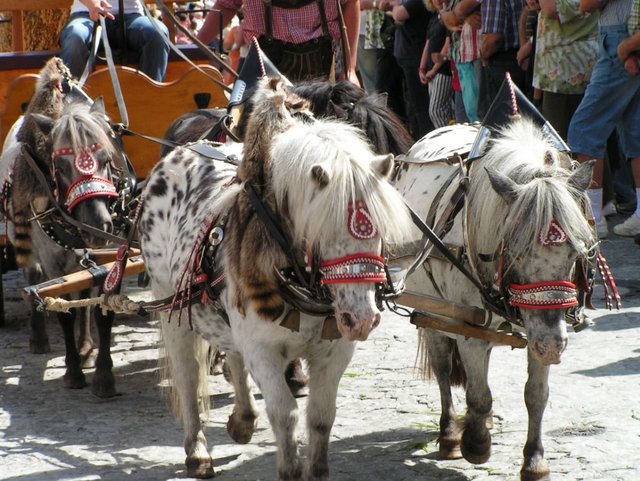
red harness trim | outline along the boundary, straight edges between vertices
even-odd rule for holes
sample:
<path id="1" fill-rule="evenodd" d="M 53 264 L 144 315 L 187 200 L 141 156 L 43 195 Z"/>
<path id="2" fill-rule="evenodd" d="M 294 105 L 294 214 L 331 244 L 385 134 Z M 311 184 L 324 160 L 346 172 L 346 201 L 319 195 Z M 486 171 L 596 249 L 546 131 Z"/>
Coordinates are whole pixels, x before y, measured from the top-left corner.
<path id="1" fill-rule="evenodd" d="M 320 264 L 320 272 L 322 276 L 321 285 L 347 283 L 379 283 L 386 282 L 387 278 L 384 270 L 385 264 L 384 258 L 378 255 L 369 253 L 358 253 L 339 258 L 334 260 L 326 261 Z"/>
<path id="2" fill-rule="evenodd" d="M 81 202 L 87 199 L 97 197 L 119 197 L 115 185 L 109 179 L 93 176 L 91 177 L 83 177 L 78 179 L 71 184 L 68 189 L 66 195 L 65 203 L 70 213 L 75 207 Z"/>
<path id="3" fill-rule="evenodd" d="M 510 295 L 509 302 L 512 306 L 524 309 L 540 310 L 563 309 L 578 306 L 576 285 L 568 281 L 547 281 L 528 284 L 512 284 L 508 287 Z"/>

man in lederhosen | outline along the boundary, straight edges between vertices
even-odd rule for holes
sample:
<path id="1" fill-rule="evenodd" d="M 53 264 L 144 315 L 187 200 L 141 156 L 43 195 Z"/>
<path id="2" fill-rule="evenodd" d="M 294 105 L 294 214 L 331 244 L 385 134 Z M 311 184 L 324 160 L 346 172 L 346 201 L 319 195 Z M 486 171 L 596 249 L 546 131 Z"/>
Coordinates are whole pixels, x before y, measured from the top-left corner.
<path id="1" fill-rule="evenodd" d="M 356 63 L 360 16 L 359 0 L 217 0 L 216 6 L 221 12 L 213 11 L 208 14 L 198 36 L 201 41 L 208 44 L 219 36 L 221 27 L 228 25 L 242 6 L 244 13 L 243 34 L 245 43 L 250 44 L 254 37 L 258 40 L 261 48 L 278 69 L 291 81 L 318 79 L 329 79 L 333 70 L 337 79 L 348 79 L 359 85 L 356 75 Z M 346 50 L 347 54 L 343 55 L 343 46 L 348 46 Z M 340 18 L 344 19 L 344 29 Z M 344 67 L 345 60 L 349 65 Z"/>

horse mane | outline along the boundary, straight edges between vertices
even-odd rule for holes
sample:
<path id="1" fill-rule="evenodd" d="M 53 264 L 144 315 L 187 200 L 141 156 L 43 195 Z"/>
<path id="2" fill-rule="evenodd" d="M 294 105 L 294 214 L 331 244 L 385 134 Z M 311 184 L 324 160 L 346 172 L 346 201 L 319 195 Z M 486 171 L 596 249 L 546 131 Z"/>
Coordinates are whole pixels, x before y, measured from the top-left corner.
<path id="1" fill-rule="evenodd" d="M 275 138 L 271 152 L 272 186 L 277 205 L 289 214 L 292 224 L 296 227 L 295 240 L 317 245 L 335 240 L 336 234 L 329 226 L 343 226 L 346 222 L 349 203 L 358 200 L 365 201 L 374 224 L 382 237 L 389 242 L 401 242 L 410 228 L 408 216 L 395 215 L 404 205 L 400 194 L 384 179 L 377 176 L 370 167 L 374 155 L 364 135 L 355 127 L 338 121 L 320 120 L 313 123 L 298 123 Z M 310 173 L 315 165 L 321 165 L 330 180 L 324 187 L 318 188 Z"/>
<path id="2" fill-rule="evenodd" d="M 530 120 L 524 118 L 501 129 L 498 137 L 492 141 L 480 164 L 474 166 L 471 175 L 467 216 L 469 239 L 469 244 L 478 252 L 489 254 L 496 252 L 501 241 L 507 239 L 512 259 L 527 257 L 538 241 L 541 232 L 546 232 L 552 220 L 559 223 L 567 234 L 570 245 L 581 253 L 592 243 L 593 235 L 582 207 L 588 204 L 585 193 L 568 183 L 571 165 L 569 156 L 555 149 L 546 134 Z M 518 196 L 510 206 L 492 188 L 485 168 L 498 170 L 519 185 Z"/>
<path id="3" fill-rule="evenodd" d="M 35 113 L 42 114 L 55 119 L 59 116 L 63 107 L 64 95 L 62 89 L 62 83 L 65 77 L 71 78 L 71 74 L 60 58 L 54 57 L 45 64 L 39 74 L 33 97 L 30 101 L 24 116 L 24 122 L 17 134 L 17 139 L 30 147 L 37 157 L 43 160 L 50 158 L 50 145 L 46 134 L 42 132 L 31 115 Z"/>
<path id="4" fill-rule="evenodd" d="M 364 90 L 349 81 L 344 80 L 334 83 L 322 81 L 314 81 L 302 82 L 290 87 L 290 91 L 309 101 L 311 111 L 316 118 L 338 119 L 358 127 L 364 131 L 374 147 L 375 152 L 381 154 L 391 153 L 395 155 L 404 154 L 410 149 L 413 141 L 403 122 L 386 104 L 386 94 L 366 94 Z M 240 138 L 244 138 L 247 128 L 247 123 L 253 112 L 255 101 L 253 93 L 247 93 L 248 99 L 245 103 L 237 128 L 237 133 Z"/>
<path id="5" fill-rule="evenodd" d="M 110 130 L 110 126 L 103 111 L 92 109 L 92 106 L 82 101 L 69 103 L 64 105 L 61 115 L 56 121 L 51 133 L 54 145 L 68 140 L 68 144 L 77 152 L 83 147 L 93 143 L 97 143 L 107 150 L 110 156 L 116 155 L 117 151 L 113 140 L 109 134 Z"/>

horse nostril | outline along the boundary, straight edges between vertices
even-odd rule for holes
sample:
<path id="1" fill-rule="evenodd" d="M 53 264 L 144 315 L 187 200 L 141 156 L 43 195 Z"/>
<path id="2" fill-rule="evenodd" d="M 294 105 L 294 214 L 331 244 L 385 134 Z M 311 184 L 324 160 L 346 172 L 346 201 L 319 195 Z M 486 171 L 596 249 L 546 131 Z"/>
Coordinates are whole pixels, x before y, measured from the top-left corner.
<path id="1" fill-rule="evenodd" d="M 347 327 L 350 328 L 354 325 L 352 317 L 350 313 L 342 313 L 340 319 L 342 324 Z"/>
<path id="2" fill-rule="evenodd" d="M 374 316 L 372 326 L 372 328 L 376 328 L 380 323 L 381 317 L 380 313 L 376 313 Z"/>

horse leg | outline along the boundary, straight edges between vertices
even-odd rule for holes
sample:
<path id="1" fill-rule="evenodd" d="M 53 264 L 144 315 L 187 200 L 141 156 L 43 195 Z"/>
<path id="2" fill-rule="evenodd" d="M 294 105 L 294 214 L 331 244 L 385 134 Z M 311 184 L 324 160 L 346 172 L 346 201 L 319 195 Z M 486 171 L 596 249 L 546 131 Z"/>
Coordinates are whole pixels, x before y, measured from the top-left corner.
<path id="1" fill-rule="evenodd" d="M 186 459 L 187 477 L 210 478 L 214 476 L 213 461 L 209 453 L 199 414 L 198 392 L 200 379 L 200 370 L 205 368 L 208 372 L 208 366 L 204 359 L 209 349 L 201 346 L 205 343 L 200 340 L 195 332 L 177 322 L 169 323 L 167 313 L 159 316 L 163 341 L 168 363 L 170 377 L 172 381 L 172 397 L 174 401 L 173 405 L 180 408 L 180 416 L 183 422 L 185 431 L 184 444 Z"/>
<path id="2" fill-rule="evenodd" d="M 250 441 L 255 430 L 257 423 L 258 411 L 256 406 L 248 384 L 248 372 L 245 367 L 241 354 L 229 352 L 226 354 L 225 361 L 230 371 L 230 380 L 234 388 L 235 395 L 233 412 L 229 417 L 227 424 L 227 432 L 234 441 L 240 444 L 245 444 Z"/>
<path id="3" fill-rule="evenodd" d="M 429 365 L 437 380 L 441 399 L 440 431 L 438 440 L 439 446 L 439 459 L 458 459 L 462 457 L 460 446 L 462 431 L 454 406 L 451 390 L 451 382 L 453 371 L 452 359 L 455 340 L 431 330 L 421 329 L 420 334 L 425 342 L 428 353 Z"/>
<path id="4" fill-rule="evenodd" d="M 115 387 L 115 378 L 112 371 L 113 364 L 110 352 L 112 327 L 115 315 L 114 311 L 110 311 L 104 315 L 100 309 L 94 309 L 99 335 L 99 343 L 98 354 L 95 364 L 96 368 L 92 382 L 91 390 L 94 395 L 101 398 L 107 398 L 116 396 L 117 394 Z"/>
<path id="5" fill-rule="evenodd" d="M 298 420 L 298 407 L 296 401 L 287 384 L 284 373 L 288 360 L 279 349 L 272 349 L 268 346 L 262 345 L 255 339 L 249 339 L 243 350 L 243 356 L 252 375 L 263 395 L 269 420 L 275 435 L 277 446 L 277 465 L 278 481 L 300 481 L 302 477 L 302 466 L 299 455 L 295 432 Z"/>
<path id="6" fill-rule="evenodd" d="M 521 481 L 547 481 L 551 479 L 550 472 L 544 457 L 544 449 L 542 443 L 542 420 L 549 394 L 548 380 L 549 372 L 549 367 L 542 364 L 529 353 L 528 358 L 528 377 L 525 387 L 525 402 L 528 413 L 528 427 L 527 440 L 523 451 L 524 461 L 521 471 Z"/>
<path id="7" fill-rule="evenodd" d="M 307 408 L 307 426 L 309 439 L 307 453 L 307 481 L 327 481 L 329 477 L 329 470 L 328 453 L 330 433 L 335 419 L 336 409 L 336 398 L 340 379 L 352 357 L 355 345 L 351 342 L 344 341 L 334 343 L 329 347 L 330 353 L 323 353 L 309 358 L 309 398 Z"/>
<path id="8" fill-rule="evenodd" d="M 48 336 L 46 330 L 46 316 L 45 312 L 38 310 L 33 302 L 31 307 L 30 330 L 30 338 L 29 342 L 30 352 L 36 354 L 41 354 L 51 352 Z M 43 276 L 41 270 L 38 268 L 33 267 L 26 269 L 25 275 L 29 284 L 30 285 L 35 285 L 42 281 Z"/>
<path id="9" fill-rule="evenodd" d="M 475 339 L 469 339 L 462 341 L 456 341 L 466 373 L 467 379 L 466 397 L 467 409 L 461 443 L 461 451 L 465 459 L 472 464 L 483 464 L 491 457 L 491 435 L 487 426 L 487 421 L 492 415 L 492 397 L 488 382 L 488 366 L 491 349 L 489 343 Z"/>
<path id="10" fill-rule="evenodd" d="M 93 367 L 91 361 L 91 355 L 94 349 L 94 342 L 92 338 L 91 327 L 91 319 L 92 311 L 89 307 L 82 310 L 83 316 L 79 325 L 79 332 L 77 340 L 77 346 L 81 359 L 82 366 L 85 368 Z M 90 291 L 83 291 L 80 297 L 85 298 L 89 297 L 88 292 Z"/>
<path id="11" fill-rule="evenodd" d="M 64 387 L 74 389 L 84 388 L 86 384 L 85 376 L 81 368 L 80 357 L 76 346 L 74 329 L 75 325 L 76 309 L 72 309 L 70 313 L 58 313 L 57 316 L 63 331 L 66 352 L 65 357 L 65 361 L 66 371 L 63 378 Z"/>

